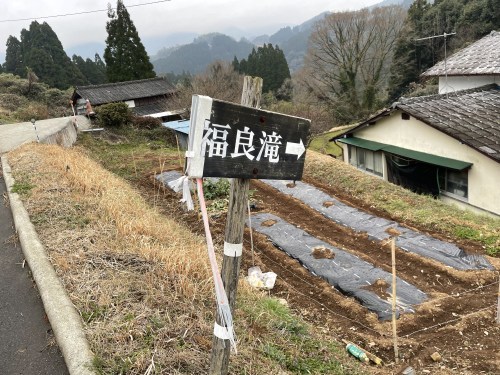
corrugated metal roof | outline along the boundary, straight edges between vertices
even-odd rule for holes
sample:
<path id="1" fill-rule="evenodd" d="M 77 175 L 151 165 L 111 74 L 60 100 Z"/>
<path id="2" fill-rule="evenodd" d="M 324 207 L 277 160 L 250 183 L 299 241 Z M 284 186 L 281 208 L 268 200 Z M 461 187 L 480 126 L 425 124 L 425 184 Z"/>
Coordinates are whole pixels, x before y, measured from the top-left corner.
<path id="1" fill-rule="evenodd" d="M 188 118 L 187 120 L 183 120 L 171 121 L 162 123 L 162 125 L 170 129 L 189 135 L 190 124 L 190 120 Z"/>
<path id="2" fill-rule="evenodd" d="M 500 74 L 500 31 L 493 31 L 488 35 L 465 48 L 451 55 L 446 61 L 446 67 L 444 59 L 435 65 L 422 74 L 422 76 L 442 76 L 473 75 L 493 75 Z"/>
<path id="3" fill-rule="evenodd" d="M 106 84 L 76 87 L 72 98 L 79 97 L 90 100 L 92 105 L 98 105 L 103 104 L 157 96 L 174 94 L 176 88 L 161 76 L 156 78 Z"/>
<path id="4" fill-rule="evenodd" d="M 139 116 L 144 116 L 151 115 L 156 113 L 165 112 L 169 110 L 169 107 L 166 100 L 162 100 L 155 103 L 152 103 L 147 105 L 139 106 L 131 108 L 132 112 Z"/>

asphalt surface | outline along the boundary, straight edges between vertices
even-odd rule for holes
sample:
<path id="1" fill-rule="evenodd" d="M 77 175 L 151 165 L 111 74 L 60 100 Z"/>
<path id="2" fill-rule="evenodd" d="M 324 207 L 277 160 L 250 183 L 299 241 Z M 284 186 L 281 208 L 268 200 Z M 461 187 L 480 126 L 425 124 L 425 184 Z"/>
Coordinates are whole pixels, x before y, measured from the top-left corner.
<path id="1" fill-rule="evenodd" d="M 31 277 L 28 265 L 23 265 L 24 258 L 20 244 L 16 239 L 12 216 L 7 200 L 5 184 L 2 174 L 0 172 L 0 375 L 61 375 L 69 374 L 63 358 L 54 337 L 35 284 Z"/>

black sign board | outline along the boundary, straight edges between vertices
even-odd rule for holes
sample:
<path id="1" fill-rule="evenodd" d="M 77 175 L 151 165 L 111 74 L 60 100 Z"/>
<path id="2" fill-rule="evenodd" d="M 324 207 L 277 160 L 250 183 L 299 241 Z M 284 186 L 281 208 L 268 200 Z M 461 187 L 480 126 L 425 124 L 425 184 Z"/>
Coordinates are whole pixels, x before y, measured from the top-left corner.
<path id="1" fill-rule="evenodd" d="M 302 176 L 305 154 L 310 128 L 310 120 L 252 108 L 196 95 L 193 98 L 186 169 L 188 176 L 195 177 L 219 177 L 300 180 Z"/>

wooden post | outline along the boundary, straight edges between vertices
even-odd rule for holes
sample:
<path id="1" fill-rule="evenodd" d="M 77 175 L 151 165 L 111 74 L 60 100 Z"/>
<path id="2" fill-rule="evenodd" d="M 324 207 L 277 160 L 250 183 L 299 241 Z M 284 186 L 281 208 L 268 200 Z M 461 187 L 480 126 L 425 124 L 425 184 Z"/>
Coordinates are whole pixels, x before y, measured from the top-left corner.
<path id="1" fill-rule="evenodd" d="M 496 323 L 499 324 L 500 324 L 500 272 L 499 274 L 499 286 L 497 298 L 497 310 Z"/>
<path id="2" fill-rule="evenodd" d="M 396 267 L 395 244 L 396 240 L 393 236 L 391 243 L 392 272 L 392 320 L 393 342 L 394 347 L 395 363 L 397 364 L 399 363 L 399 359 L 397 339 L 397 334 L 396 317 L 397 307 L 396 302 L 397 298 L 396 279 Z"/>
<path id="3" fill-rule="evenodd" d="M 235 178 L 231 180 L 231 188 L 230 192 L 224 243 L 224 253 L 221 274 L 222 279 L 232 313 L 235 304 L 242 250 L 243 238 L 249 183 L 248 179 Z M 228 373 L 228 369 L 230 350 L 230 344 L 228 339 L 224 337 L 219 328 L 221 324 L 220 316 L 217 314 L 214 330 L 214 334 L 212 346 L 210 370 L 210 375 L 224 375 Z M 258 77 L 252 77 L 246 76 L 244 81 L 241 104 L 250 107 L 259 107 L 263 80 Z"/>

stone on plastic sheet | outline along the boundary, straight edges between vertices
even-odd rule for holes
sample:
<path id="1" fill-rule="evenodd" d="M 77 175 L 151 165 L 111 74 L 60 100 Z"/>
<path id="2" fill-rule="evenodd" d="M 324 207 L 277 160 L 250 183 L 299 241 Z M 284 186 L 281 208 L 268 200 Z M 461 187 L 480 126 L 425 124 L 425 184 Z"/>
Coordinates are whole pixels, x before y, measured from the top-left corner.
<path id="1" fill-rule="evenodd" d="M 370 240 L 385 241 L 392 235 L 384 231 L 391 228 L 401 233 L 397 240 L 397 246 L 406 251 L 435 260 L 451 267 L 462 270 L 475 269 L 494 269 L 487 259 L 478 255 L 469 255 L 455 245 L 414 231 L 390 220 L 374 216 L 362 210 L 349 206 L 311 185 L 300 181 L 295 183 L 293 188 L 287 187 L 288 181 L 264 180 L 264 182 L 280 191 L 301 201 L 333 221 L 359 233 L 365 232 Z M 334 203 L 328 207 L 323 206 L 324 201 Z"/>
<path id="2" fill-rule="evenodd" d="M 379 280 L 384 280 L 388 285 L 386 292 L 390 295 L 392 279 L 391 274 L 361 259 L 355 255 L 332 246 L 316 238 L 276 216 L 266 213 L 259 213 L 252 216 L 253 230 L 261 233 L 269 237 L 273 244 L 293 258 L 298 260 L 302 265 L 312 273 L 324 279 L 344 294 L 356 298 L 364 306 L 370 310 L 376 312 L 380 319 L 391 319 L 391 302 L 381 298 L 375 293 L 365 288 Z M 427 296 L 417 288 L 401 279 L 397 278 L 398 297 L 397 302 L 400 311 L 404 313 L 414 312 L 413 305 L 418 304 L 426 300 Z M 320 246 L 329 249 L 334 255 L 333 259 L 327 258 L 315 258 L 312 250 Z M 272 220 L 276 223 L 272 227 L 260 225 L 267 220 Z"/>

